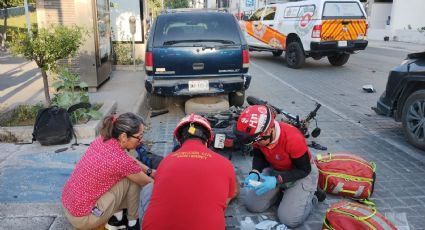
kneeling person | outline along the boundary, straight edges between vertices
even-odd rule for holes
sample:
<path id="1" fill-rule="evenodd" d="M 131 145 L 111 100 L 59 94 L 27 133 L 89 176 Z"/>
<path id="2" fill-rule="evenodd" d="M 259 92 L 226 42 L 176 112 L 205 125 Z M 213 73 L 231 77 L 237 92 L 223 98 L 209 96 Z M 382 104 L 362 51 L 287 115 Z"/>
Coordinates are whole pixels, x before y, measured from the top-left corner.
<path id="1" fill-rule="evenodd" d="M 229 160 L 209 149 L 207 145 L 211 143 L 213 138 L 212 130 L 208 121 L 199 115 L 192 114 L 182 119 L 174 131 L 174 136 L 181 146 L 178 150 L 169 154 L 160 164 L 156 173 L 152 192 L 152 186 L 146 186 L 142 192 L 142 202 L 152 193 L 142 224 L 142 230 L 196 229 L 212 230 L 225 228 L 224 212 L 229 202 L 239 191 L 233 166 Z"/>

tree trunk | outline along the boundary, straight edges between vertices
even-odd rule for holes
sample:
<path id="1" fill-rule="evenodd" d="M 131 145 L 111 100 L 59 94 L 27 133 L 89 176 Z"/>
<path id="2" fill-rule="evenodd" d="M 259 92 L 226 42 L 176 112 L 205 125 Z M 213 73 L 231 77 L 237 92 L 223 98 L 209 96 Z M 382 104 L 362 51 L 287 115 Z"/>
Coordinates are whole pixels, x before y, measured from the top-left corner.
<path id="1" fill-rule="evenodd" d="M 4 24 L 1 39 L 2 37 L 1 42 L 1 49 L 5 50 L 6 35 L 7 27 L 8 10 L 7 6 L 3 9 L 4 11 Z"/>
<path id="2" fill-rule="evenodd" d="M 42 69 L 41 72 L 42 73 L 44 89 L 45 99 L 44 105 L 46 108 L 50 106 L 51 102 L 49 91 L 49 87 L 47 75 L 46 71 Z"/>

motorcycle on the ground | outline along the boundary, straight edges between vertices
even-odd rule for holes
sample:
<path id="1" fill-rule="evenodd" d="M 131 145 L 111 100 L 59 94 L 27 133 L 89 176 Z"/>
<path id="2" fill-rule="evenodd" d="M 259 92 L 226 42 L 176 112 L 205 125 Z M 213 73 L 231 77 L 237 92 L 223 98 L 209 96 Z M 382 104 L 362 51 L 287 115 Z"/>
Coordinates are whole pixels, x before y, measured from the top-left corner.
<path id="1" fill-rule="evenodd" d="M 239 107 L 231 106 L 228 110 L 217 113 L 200 113 L 200 115 L 207 119 L 211 124 L 215 137 L 212 147 L 215 151 L 228 154 L 230 161 L 234 152 L 249 153 L 252 147 L 237 140 L 237 139 L 234 133 L 234 128 L 239 117 L 245 107 Z M 321 104 L 317 103 L 314 109 L 303 119 L 296 115 L 289 113 L 284 110 L 272 105 L 266 101 L 249 95 L 246 100 L 249 105 L 265 105 L 270 107 L 278 115 L 282 115 L 278 119 L 289 124 L 290 124 L 299 129 L 306 139 L 310 137 L 317 138 L 320 134 L 321 130 L 317 125 L 317 119 L 316 121 L 317 112 L 320 108 Z M 320 150 L 326 150 L 327 148 L 314 141 L 312 141 L 307 144 L 313 148 Z M 311 121 L 315 121 L 315 127 L 311 132 L 309 131 Z"/>

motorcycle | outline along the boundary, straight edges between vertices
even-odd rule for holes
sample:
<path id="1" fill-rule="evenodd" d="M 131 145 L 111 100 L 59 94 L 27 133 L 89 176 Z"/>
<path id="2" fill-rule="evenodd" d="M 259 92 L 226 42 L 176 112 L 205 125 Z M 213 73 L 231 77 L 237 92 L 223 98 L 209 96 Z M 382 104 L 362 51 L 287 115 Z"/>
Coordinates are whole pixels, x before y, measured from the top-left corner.
<path id="1" fill-rule="evenodd" d="M 225 152 L 229 154 L 229 160 L 231 160 L 233 152 L 249 153 L 252 147 L 252 145 L 241 143 L 236 137 L 233 130 L 240 115 L 245 108 L 246 107 L 240 107 L 232 106 L 226 111 L 218 113 L 201 113 L 200 115 L 207 119 L 211 124 L 215 136 L 212 147 L 216 151 L 221 153 Z M 299 129 L 306 139 L 310 137 L 316 138 L 321 134 L 321 129 L 318 127 L 316 118 L 318 110 L 320 109 L 321 105 L 320 103 L 316 103 L 315 108 L 304 118 L 300 118 L 300 116 L 292 114 L 269 103 L 261 99 L 249 95 L 246 100 L 249 105 L 265 105 L 270 107 L 276 115 L 281 115 L 280 120 L 289 124 L 290 124 Z M 312 140 L 308 145 L 313 148 L 320 150 L 326 150 L 327 148 Z M 311 132 L 309 131 L 311 121 L 315 121 L 315 127 Z"/>

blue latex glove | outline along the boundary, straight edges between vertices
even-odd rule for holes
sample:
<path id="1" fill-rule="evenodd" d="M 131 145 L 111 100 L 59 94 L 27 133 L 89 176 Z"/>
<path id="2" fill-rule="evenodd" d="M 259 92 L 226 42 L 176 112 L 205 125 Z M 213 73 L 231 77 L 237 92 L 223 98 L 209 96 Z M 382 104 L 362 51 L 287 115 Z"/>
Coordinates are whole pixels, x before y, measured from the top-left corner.
<path id="1" fill-rule="evenodd" d="M 261 174 L 260 173 L 260 178 L 263 183 L 255 188 L 256 192 L 257 195 L 261 195 L 267 192 L 276 188 L 277 181 L 276 177 L 272 176 L 265 176 Z"/>
<path id="2" fill-rule="evenodd" d="M 256 173 L 250 173 L 244 180 L 243 184 L 245 184 L 243 185 L 249 189 L 253 189 L 254 188 L 253 186 L 249 184 L 249 180 L 259 181 L 259 179 L 260 179 Z"/>

